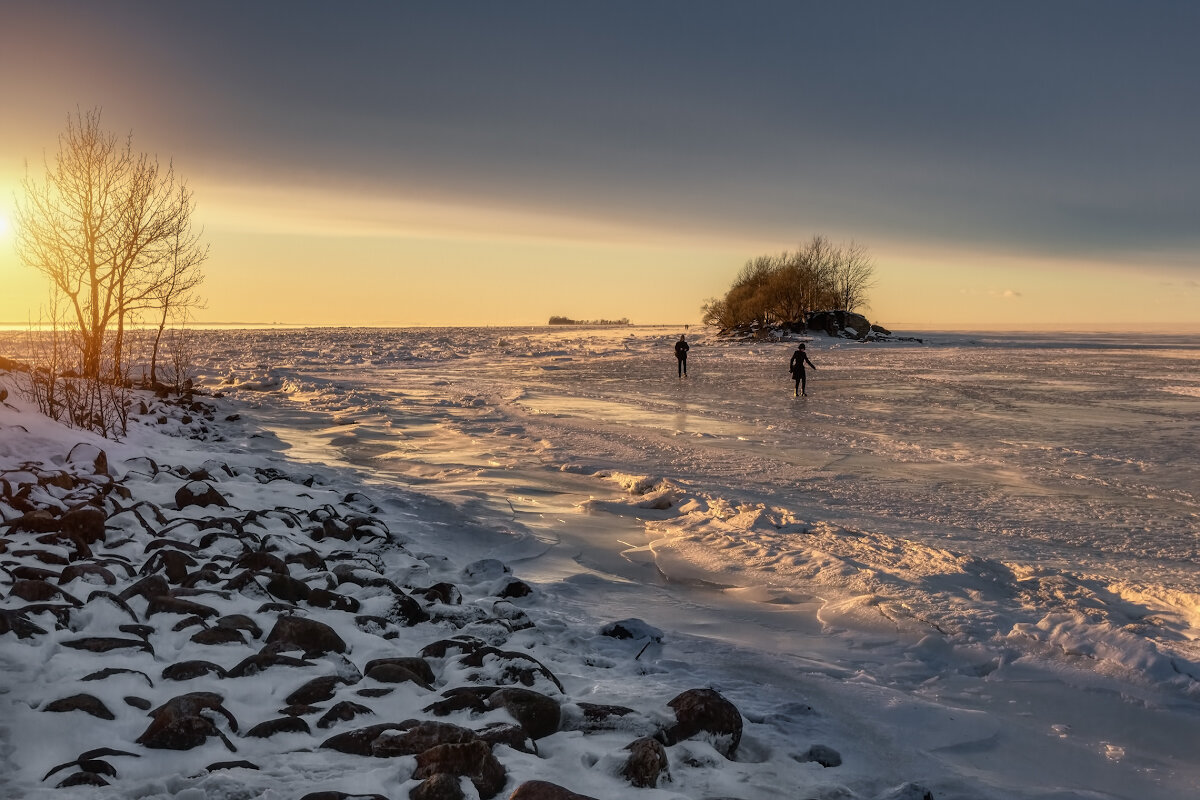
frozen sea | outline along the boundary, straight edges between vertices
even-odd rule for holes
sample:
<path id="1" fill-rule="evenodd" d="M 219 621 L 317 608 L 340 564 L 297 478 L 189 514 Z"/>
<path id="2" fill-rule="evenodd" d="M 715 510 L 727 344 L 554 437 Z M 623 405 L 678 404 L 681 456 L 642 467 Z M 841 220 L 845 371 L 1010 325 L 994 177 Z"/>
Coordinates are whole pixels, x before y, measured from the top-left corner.
<path id="1" fill-rule="evenodd" d="M 679 328 L 639 326 L 607 328 L 257 329 L 198 331 L 196 368 L 203 385 L 244 405 L 259 435 L 227 445 L 242 460 L 285 458 L 335 472 L 388 507 L 389 525 L 463 558 L 498 557 L 539 588 L 540 606 L 575 631 L 634 616 L 665 632 L 662 642 L 634 655 L 578 653 L 598 702 L 638 702 L 689 686 L 712 686 L 734 701 L 752 726 L 736 767 L 714 772 L 726 782 L 643 790 L 648 798 L 918 799 L 902 782 L 917 781 L 937 798 L 1176 799 L 1200 794 L 1200 335 L 912 333 L 925 341 L 864 344 L 816 336 L 810 340 L 809 398 L 794 398 L 786 366 L 796 342 L 730 342 L 693 329 L 688 378 L 677 378 L 672 348 Z M 582 780 L 596 760 L 578 740 L 554 737 L 543 762 L 551 779 Z M 843 765 L 826 771 L 798 756 L 814 742 L 839 751 Z"/>
<path id="2" fill-rule="evenodd" d="M 673 327 L 601 328 L 310 329 L 204 332 L 203 383 L 254 403 L 261 421 L 297 459 L 351 465 L 379 484 L 401 485 L 437 499 L 465 521 L 505 532 L 496 554 L 543 584 L 564 610 L 607 620 L 633 615 L 688 638 L 689 646 L 656 657 L 701 661 L 717 675 L 771 688 L 796 702 L 834 708 L 918 761 L 1030 796 L 1181 797 L 1200 790 L 1200 336 L 1085 334 L 931 334 L 918 343 L 861 344 L 817 336 L 810 342 L 810 397 L 793 399 L 786 367 L 794 342 L 734 343 L 692 331 L 688 378 L 677 379 L 671 344 L 681 331 Z"/>

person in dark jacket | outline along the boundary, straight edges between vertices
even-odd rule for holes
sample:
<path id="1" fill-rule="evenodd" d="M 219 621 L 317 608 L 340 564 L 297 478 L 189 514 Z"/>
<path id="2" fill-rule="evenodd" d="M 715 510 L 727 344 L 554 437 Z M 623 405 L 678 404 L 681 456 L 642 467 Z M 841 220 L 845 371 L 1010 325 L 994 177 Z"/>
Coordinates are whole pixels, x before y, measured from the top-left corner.
<path id="1" fill-rule="evenodd" d="M 790 371 L 795 383 L 795 396 L 807 396 L 806 387 L 806 378 L 805 363 L 816 369 L 815 365 L 809 359 L 805 350 L 805 344 L 800 343 L 790 359 Z"/>
<path id="2" fill-rule="evenodd" d="M 687 355 L 690 348 L 689 344 L 685 341 L 685 334 L 681 334 L 679 339 L 674 346 L 675 354 L 678 364 L 678 373 L 679 377 L 686 377 L 687 373 Z"/>

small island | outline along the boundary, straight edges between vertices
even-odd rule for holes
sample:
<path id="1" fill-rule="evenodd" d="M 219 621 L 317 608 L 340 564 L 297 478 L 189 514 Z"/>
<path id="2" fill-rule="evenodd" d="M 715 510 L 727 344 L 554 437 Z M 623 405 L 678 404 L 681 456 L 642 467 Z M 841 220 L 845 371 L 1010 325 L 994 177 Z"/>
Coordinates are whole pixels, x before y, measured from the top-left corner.
<path id="1" fill-rule="evenodd" d="M 626 318 L 612 320 L 608 319 L 586 320 L 577 320 L 564 316 L 550 316 L 548 324 L 552 326 L 560 325 L 595 326 L 626 326 L 630 324 L 630 320 Z"/>

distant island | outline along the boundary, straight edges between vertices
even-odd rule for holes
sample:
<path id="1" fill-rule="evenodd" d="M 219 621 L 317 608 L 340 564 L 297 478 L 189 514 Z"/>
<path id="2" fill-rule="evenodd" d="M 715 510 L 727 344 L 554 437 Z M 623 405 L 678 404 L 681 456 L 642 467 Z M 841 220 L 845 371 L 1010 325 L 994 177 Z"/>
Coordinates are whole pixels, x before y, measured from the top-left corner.
<path id="1" fill-rule="evenodd" d="M 629 318 L 623 318 L 615 320 L 604 319 L 594 320 L 577 320 L 562 316 L 550 316 L 548 325 L 585 325 L 608 326 L 615 326 L 630 325 Z"/>

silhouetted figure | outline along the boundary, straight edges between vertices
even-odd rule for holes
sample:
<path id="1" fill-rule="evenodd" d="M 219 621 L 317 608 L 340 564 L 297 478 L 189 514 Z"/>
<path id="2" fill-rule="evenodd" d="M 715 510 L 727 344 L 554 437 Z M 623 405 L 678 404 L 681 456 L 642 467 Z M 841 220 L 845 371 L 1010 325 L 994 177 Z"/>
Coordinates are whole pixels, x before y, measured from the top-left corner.
<path id="1" fill-rule="evenodd" d="M 795 381 L 795 396 L 807 395 L 806 390 L 806 378 L 805 363 L 816 369 L 815 365 L 809 359 L 805 350 L 805 344 L 801 343 L 797 347 L 791 358 L 789 367 L 791 374 Z"/>
<path id="2" fill-rule="evenodd" d="M 685 377 L 687 374 L 687 355 L 690 348 L 689 344 L 685 341 L 685 334 L 681 334 L 679 340 L 675 343 L 674 347 L 678 365 L 678 371 L 679 377 Z"/>

